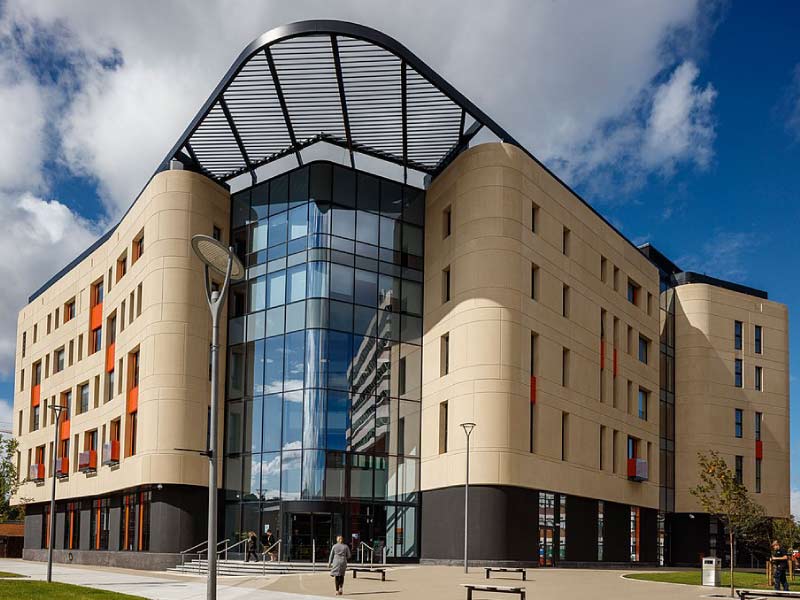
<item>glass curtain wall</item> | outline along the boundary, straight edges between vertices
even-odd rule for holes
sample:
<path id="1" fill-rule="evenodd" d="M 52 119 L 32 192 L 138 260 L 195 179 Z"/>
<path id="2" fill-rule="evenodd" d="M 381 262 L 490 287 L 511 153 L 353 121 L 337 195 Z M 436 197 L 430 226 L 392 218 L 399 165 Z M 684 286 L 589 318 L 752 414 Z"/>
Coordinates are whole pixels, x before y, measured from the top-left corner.
<path id="1" fill-rule="evenodd" d="M 225 536 L 239 540 L 245 532 L 272 530 L 275 541 L 282 537 L 281 529 L 302 527 L 295 536 L 309 536 L 312 526 L 317 543 L 341 533 L 356 551 L 361 542 L 386 549 L 387 557 L 418 557 L 418 520 L 423 264 L 424 191 L 327 162 L 310 164 L 233 195 L 232 244 L 247 268 L 247 280 L 232 287 L 229 305 L 225 448 Z M 296 510 L 317 513 L 299 519 Z"/>

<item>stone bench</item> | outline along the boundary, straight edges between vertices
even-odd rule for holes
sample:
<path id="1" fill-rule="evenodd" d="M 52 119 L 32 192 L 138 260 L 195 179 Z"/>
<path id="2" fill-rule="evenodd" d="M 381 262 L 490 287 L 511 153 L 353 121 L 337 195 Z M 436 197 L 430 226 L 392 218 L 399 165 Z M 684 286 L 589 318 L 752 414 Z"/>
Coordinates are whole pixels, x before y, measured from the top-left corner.
<path id="1" fill-rule="evenodd" d="M 353 574 L 353 578 L 356 579 L 359 572 L 364 573 L 380 573 L 381 581 L 385 581 L 386 568 L 370 567 L 351 567 L 350 569 Z"/>
<path id="2" fill-rule="evenodd" d="M 755 589 L 737 589 L 735 593 L 739 596 L 740 600 L 746 600 L 749 598 L 764 598 L 768 597 L 789 598 L 800 598 L 800 592 L 782 591 Z"/>
<path id="3" fill-rule="evenodd" d="M 523 581 L 526 581 L 526 569 L 522 568 L 506 567 L 485 567 L 485 578 L 490 580 L 490 574 L 494 572 L 495 573 L 521 573 Z"/>
<path id="4" fill-rule="evenodd" d="M 499 586 L 475 584 L 460 584 L 467 589 L 467 600 L 472 600 L 473 595 L 473 591 L 479 591 L 501 593 L 517 594 L 520 596 L 520 600 L 525 600 L 526 596 L 526 591 L 523 587 L 505 586 Z"/>

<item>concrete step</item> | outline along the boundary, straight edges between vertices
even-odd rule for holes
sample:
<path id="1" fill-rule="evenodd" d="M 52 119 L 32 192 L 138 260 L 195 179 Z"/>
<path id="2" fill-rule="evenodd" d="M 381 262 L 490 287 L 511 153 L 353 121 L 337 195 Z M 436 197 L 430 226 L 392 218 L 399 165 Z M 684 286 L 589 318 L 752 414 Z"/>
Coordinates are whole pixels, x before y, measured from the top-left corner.
<path id="1" fill-rule="evenodd" d="M 217 574 L 223 576 L 249 576 L 270 575 L 327 571 L 327 565 L 322 563 L 313 564 L 306 562 L 280 562 L 276 561 L 258 562 L 246 562 L 242 560 L 218 560 L 217 565 Z M 205 575 L 208 569 L 206 559 L 196 559 L 166 570 L 170 572 Z M 386 567 L 376 563 L 375 567 Z"/>

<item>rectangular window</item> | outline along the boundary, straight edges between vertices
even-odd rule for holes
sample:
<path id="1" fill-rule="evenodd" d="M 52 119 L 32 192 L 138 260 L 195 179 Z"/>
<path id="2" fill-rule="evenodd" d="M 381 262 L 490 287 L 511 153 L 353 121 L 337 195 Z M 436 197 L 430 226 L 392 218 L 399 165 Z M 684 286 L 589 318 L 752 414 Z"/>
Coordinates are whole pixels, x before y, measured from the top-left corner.
<path id="1" fill-rule="evenodd" d="M 449 333 L 441 336 L 440 341 L 440 376 L 444 376 L 450 373 L 449 356 Z"/>
<path id="2" fill-rule="evenodd" d="M 136 261 L 143 255 L 144 249 L 144 231 L 142 230 L 137 236 L 134 240 L 132 244 L 132 257 L 131 264 L 135 264 Z"/>
<path id="3" fill-rule="evenodd" d="M 652 294 L 649 291 L 647 294 L 647 314 L 652 317 L 653 298 Z"/>
<path id="4" fill-rule="evenodd" d="M 734 346 L 736 350 L 741 350 L 743 346 L 743 341 L 742 337 L 743 325 L 742 321 L 734 321 Z"/>
<path id="5" fill-rule="evenodd" d="M 67 302 L 64 306 L 64 323 L 65 323 L 71 320 L 75 317 L 75 300 L 74 298 Z"/>
<path id="6" fill-rule="evenodd" d="M 754 422 L 754 432 L 756 441 L 761 441 L 762 437 L 762 423 L 763 417 L 761 412 L 756 412 Z"/>
<path id="7" fill-rule="evenodd" d="M 137 451 L 137 440 L 138 418 L 138 411 L 133 411 L 127 415 L 127 445 L 126 456 L 134 456 Z"/>
<path id="8" fill-rule="evenodd" d="M 762 337 L 762 326 L 758 325 L 755 325 L 754 334 L 754 352 L 757 354 L 763 354 Z"/>
<path id="9" fill-rule="evenodd" d="M 115 372 L 112 368 L 107 374 L 106 385 L 106 401 L 109 401 L 113 399 L 115 391 Z"/>
<path id="10" fill-rule="evenodd" d="M 539 279 L 539 269 L 537 265 L 533 264 L 531 266 L 531 284 L 530 295 L 531 299 L 536 300 L 538 299 Z"/>
<path id="11" fill-rule="evenodd" d="M 54 373 L 61 372 L 64 368 L 65 360 L 65 351 L 63 346 L 55 351 L 54 358 Z"/>
<path id="12" fill-rule="evenodd" d="M 569 349 L 566 348 L 562 348 L 562 358 L 561 381 L 561 385 L 565 387 L 569 384 Z"/>
<path id="13" fill-rule="evenodd" d="M 742 389 L 743 385 L 742 368 L 743 368 L 742 359 L 737 358 L 735 361 L 735 386 Z"/>
<path id="14" fill-rule="evenodd" d="M 604 470 L 605 466 L 604 461 L 604 449 L 605 443 L 606 427 L 600 424 L 599 435 L 599 449 L 598 462 L 600 470 Z"/>
<path id="15" fill-rule="evenodd" d="M 78 361 L 82 360 L 83 356 L 83 338 L 84 340 L 83 334 L 80 334 L 78 338 Z"/>
<path id="16" fill-rule="evenodd" d="M 640 559 L 640 508 L 635 506 L 630 506 L 630 558 L 631 562 L 638 562 Z"/>
<path id="17" fill-rule="evenodd" d="M 89 409 L 89 384 L 85 383 L 78 386 L 79 413 L 86 413 Z"/>
<path id="18" fill-rule="evenodd" d="M 612 436 L 612 473 L 617 473 L 617 463 L 618 431 L 613 429 Z"/>
<path id="19" fill-rule="evenodd" d="M 451 297 L 451 272 L 449 266 L 442 270 L 442 302 L 445 303 L 450 301 Z"/>
<path id="20" fill-rule="evenodd" d="M 51 332 L 52 315 L 48 314 L 47 317 L 47 322 L 46 333 L 48 334 L 52 333 Z"/>
<path id="21" fill-rule="evenodd" d="M 38 324 L 34 324 L 33 329 L 33 341 L 34 345 L 37 341 L 38 337 Z"/>
<path id="22" fill-rule="evenodd" d="M 762 459 L 757 458 L 755 462 L 755 493 L 761 493 L 762 489 Z"/>
<path id="23" fill-rule="evenodd" d="M 743 438 L 743 409 L 735 409 L 735 438 Z"/>
<path id="24" fill-rule="evenodd" d="M 69 342 L 68 361 L 68 366 L 72 366 L 74 362 L 74 340 L 70 340 Z"/>
<path id="25" fill-rule="evenodd" d="M 103 303 L 104 295 L 104 285 L 102 279 L 92 286 L 91 299 L 91 306 L 95 306 Z"/>
<path id="26" fill-rule="evenodd" d="M 55 311 L 54 324 L 54 328 L 57 330 L 60 324 L 60 309 L 56 307 Z"/>
<path id="27" fill-rule="evenodd" d="M 607 280 L 607 259 L 601 255 L 600 258 L 600 280 L 605 283 Z"/>
<path id="28" fill-rule="evenodd" d="M 536 395 L 536 383 L 535 379 L 536 371 L 537 335 L 531 331 L 530 344 L 530 368 L 531 388 L 529 402 L 529 452 L 535 452 L 535 417 Z"/>
<path id="29" fill-rule="evenodd" d="M 648 358 L 650 341 L 645 337 L 640 335 L 639 340 L 638 357 L 640 362 L 647 364 L 648 362 Z"/>
<path id="30" fill-rule="evenodd" d="M 220 241 L 221 241 L 222 237 L 222 232 L 220 228 L 215 225 L 214 225 L 212 229 L 212 236 L 215 240 Z"/>
<path id="31" fill-rule="evenodd" d="M 120 308 L 120 332 L 124 331 L 125 327 L 126 307 L 126 301 L 122 300 Z"/>
<path id="32" fill-rule="evenodd" d="M 629 460 L 638 458 L 638 452 L 639 440 L 631 436 L 628 436 L 627 441 L 628 446 L 627 449 L 627 457 Z"/>
<path id="33" fill-rule="evenodd" d="M 141 316 L 142 308 L 142 283 L 139 283 L 137 287 L 137 298 L 136 313 L 136 317 Z"/>
<path id="34" fill-rule="evenodd" d="M 564 461 L 568 460 L 569 424 L 569 414 L 565 412 L 562 412 L 561 425 L 561 460 Z"/>
<path id="35" fill-rule="evenodd" d="M 117 260 L 116 271 L 116 278 L 115 282 L 119 282 L 122 277 L 127 273 L 127 254 L 123 253 L 123 255 Z"/>
<path id="36" fill-rule="evenodd" d="M 634 281 L 628 278 L 627 291 L 627 298 L 630 303 L 639 306 L 639 298 L 640 286 Z"/>
<path id="37" fill-rule="evenodd" d="M 531 208 L 531 231 L 536 234 L 538 230 L 539 214 L 539 207 L 534 203 L 532 203 Z"/>
<path id="38" fill-rule="evenodd" d="M 735 478 L 737 483 L 743 484 L 743 456 L 737 455 L 735 458 Z"/>
<path id="39" fill-rule="evenodd" d="M 102 327 L 98 327 L 90 332 L 90 354 L 100 351 L 102 348 Z"/>
<path id="40" fill-rule="evenodd" d="M 762 391 L 763 387 L 763 370 L 761 366 L 755 366 L 755 381 L 754 383 L 756 391 Z"/>
<path id="41" fill-rule="evenodd" d="M 648 407 L 649 395 L 648 391 L 642 388 L 639 388 L 638 395 L 638 417 L 643 420 L 648 420 Z"/>
<path id="42" fill-rule="evenodd" d="M 442 217 L 442 235 L 443 239 L 447 238 L 451 235 L 452 219 L 452 211 L 450 205 L 443 210 Z"/>
<path id="43" fill-rule="evenodd" d="M 570 311 L 569 312 L 570 296 L 570 289 L 568 285 L 563 285 L 562 290 L 562 316 L 569 317 Z"/>
<path id="44" fill-rule="evenodd" d="M 570 253 L 570 230 L 566 227 L 564 227 L 562 233 L 562 253 L 568 257 Z"/>
<path id="45" fill-rule="evenodd" d="M 440 454 L 448 452 L 448 402 L 446 401 L 440 403 L 439 408 L 439 452 Z"/>

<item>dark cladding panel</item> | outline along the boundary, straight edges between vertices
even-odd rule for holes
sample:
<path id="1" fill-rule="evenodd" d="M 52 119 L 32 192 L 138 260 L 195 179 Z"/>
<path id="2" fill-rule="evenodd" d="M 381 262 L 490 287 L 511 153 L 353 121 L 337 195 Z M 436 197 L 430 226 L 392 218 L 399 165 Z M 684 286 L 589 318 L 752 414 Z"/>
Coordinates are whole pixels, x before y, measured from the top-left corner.
<path id="1" fill-rule="evenodd" d="M 606 501 L 604 505 L 604 562 L 630 562 L 630 505 Z"/>
<path id="2" fill-rule="evenodd" d="M 568 495 L 566 504 L 567 510 L 567 539 L 566 560 L 570 562 L 593 562 L 597 560 L 597 519 L 598 509 L 596 500 Z"/>
<path id="3" fill-rule="evenodd" d="M 657 528 L 658 510 L 647 508 L 640 508 L 640 554 L 639 561 L 645 563 L 656 563 L 658 559 L 657 538 Z"/>

